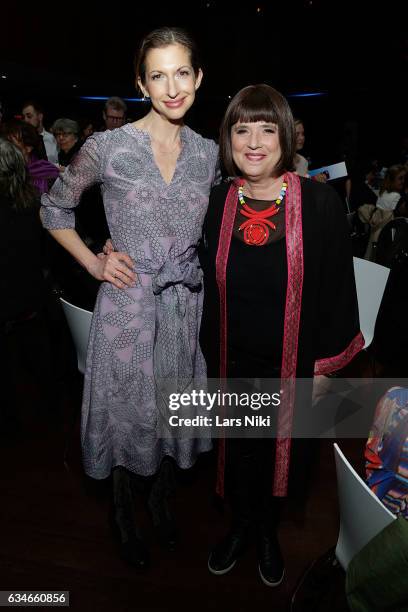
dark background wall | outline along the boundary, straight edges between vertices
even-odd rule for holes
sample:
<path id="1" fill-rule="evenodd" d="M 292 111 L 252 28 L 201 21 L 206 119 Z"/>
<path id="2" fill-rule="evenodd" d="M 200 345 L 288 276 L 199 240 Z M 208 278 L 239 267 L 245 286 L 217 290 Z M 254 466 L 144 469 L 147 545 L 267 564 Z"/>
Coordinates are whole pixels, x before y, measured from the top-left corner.
<path id="1" fill-rule="evenodd" d="M 334 2 L 330 0 L 287 0 L 263 2 L 244 0 L 238 7 L 236 2 L 208 0 L 193 0 L 189 2 L 101 3 L 97 5 L 73 0 L 63 6 L 53 7 L 30 3 L 4 6 L 2 10 L 2 32 L 0 38 L 0 74 L 0 93 L 9 116 L 19 112 L 23 99 L 34 96 L 41 99 L 47 110 L 47 123 L 62 115 L 74 117 L 88 115 L 99 120 L 103 102 L 82 102 L 79 96 L 90 95 L 133 97 L 135 93 L 133 71 L 134 54 L 143 35 L 153 28 L 163 25 L 176 25 L 188 28 L 197 39 L 202 55 L 205 78 L 189 120 L 192 125 L 207 135 L 216 136 L 220 119 L 231 95 L 248 83 L 267 82 L 287 94 L 295 114 L 306 120 L 307 149 L 315 157 L 335 157 L 340 143 L 348 140 L 362 150 L 391 158 L 407 128 L 406 104 L 408 41 L 402 5 L 392 0 L 377 8 L 371 2 Z M 136 118 L 145 112 L 142 104 L 130 103 L 130 116 Z M 296 92 L 326 92 L 325 96 L 305 98 L 290 97 Z"/>

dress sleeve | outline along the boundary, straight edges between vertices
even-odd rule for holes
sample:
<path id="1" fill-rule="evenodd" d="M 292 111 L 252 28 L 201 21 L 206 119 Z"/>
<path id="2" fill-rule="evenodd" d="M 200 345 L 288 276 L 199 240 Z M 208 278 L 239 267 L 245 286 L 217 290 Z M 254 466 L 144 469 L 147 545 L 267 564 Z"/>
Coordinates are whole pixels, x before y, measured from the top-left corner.
<path id="1" fill-rule="evenodd" d="M 48 194 L 43 195 L 41 201 L 41 218 L 43 225 L 46 229 L 75 229 L 75 216 L 74 209 L 79 203 L 82 193 L 93 184 L 102 182 L 102 161 L 104 149 L 104 134 L 98 134 L 87 139 L 76 156 L 64 172 L 56 181 Z"/>
<path id="2" fill-rule="evenodd" d="M 349 227 L 341 200 L 333 189 L 325 185 L 326 199 L 324 203 L 324 247 L 322 251 L 321 276 L 321 281 L 318 304 L 318 334 L 315 357 L 315 375 L 327 374 L 342 368 L 364 347 L 364 339 L 360 330 L 357 296 L 355 282 L 352 249 Z"/>

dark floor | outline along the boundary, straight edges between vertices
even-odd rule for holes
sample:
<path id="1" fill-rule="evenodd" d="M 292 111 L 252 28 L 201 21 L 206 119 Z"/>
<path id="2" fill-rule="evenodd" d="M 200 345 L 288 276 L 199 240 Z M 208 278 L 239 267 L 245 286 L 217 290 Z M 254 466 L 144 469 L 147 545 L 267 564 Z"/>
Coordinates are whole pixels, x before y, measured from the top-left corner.
<path id="1" fill-rule="evenodd" d="M 36 381 L 22 387 L 20 402 L 21 431 L 2 437 L 0 451 L 1 479 L 0 530 L 0 590 L 70 590 L 71 610 L 119 611 L 218 610 L 243 612 L 286 610 L 291 594 L 305 567 L 336 543 L 338 526 L 335 468 L 331 440 L 322 440 L 316 474 L 305 511 L 293 504 L 284 514 L 280 534 L 287 569 L 285 582 L 275 590 L 264 586 L 257 573 L 255 552 L 252 548 L 229 575 L 218 577 L 211 575 L 207 568 L 208 549 L 226 529 L 227 513 L 223 515 L 214 502 L 214 456 L 202 457 L 192 478 L 181 482 L 172 506 L 184 533 L 178 552 L 164 554 L 155 541 L 154 534 L 143 509 L 139 509 L 152 555 L 153 565 L 147 574 L 140 576 L 121 561 L 107 522 L 108 500 L 106 483 L 93 483 L 84 477 L 81 468 L 78 423 L 72 433 L 67 467 L 62 459 L 73 409 L 77 401 L 74 386 L 62 386 L 64 399 L 55 416 L 42 414 L 32 407 L 38 404 Z M 363 440 L 344 440 L 339 443 L 358 470 L 363 470 Z"/>

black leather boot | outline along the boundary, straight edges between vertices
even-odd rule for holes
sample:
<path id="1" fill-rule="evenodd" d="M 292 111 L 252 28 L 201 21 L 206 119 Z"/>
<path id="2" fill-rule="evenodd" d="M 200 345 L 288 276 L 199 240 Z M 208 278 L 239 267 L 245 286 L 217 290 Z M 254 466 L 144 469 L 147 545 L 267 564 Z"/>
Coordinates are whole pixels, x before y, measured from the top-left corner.
<path id="1" fill-rule="evenodd" d="M 120 555 L 127 563 L 138 570 L 143 571 L 149 567 L 150 563 L 149 553 L 135 522 L 135 510 L 131 484 L 131 475 L 124 467 L 118 467 L 113 470 L 113 501 L 110 513 L 110 524 L 119 543 L 120 547 Z"/>
<path id="2" fill-rule="evenodd" d="M 148 506 L 151 516 L 153 524 L 157 532 L 160 544 L 168 551 L 172 552 L 176 549 L 179 537 L 179 532 L 174 518 L 170 509 L 169 498 L 175 489 L 176 483 L 174 468 L 173 464 L 170 459 L 165 458 L 162 463 L 158 472 L 154 479 L 148 499 Z"/>

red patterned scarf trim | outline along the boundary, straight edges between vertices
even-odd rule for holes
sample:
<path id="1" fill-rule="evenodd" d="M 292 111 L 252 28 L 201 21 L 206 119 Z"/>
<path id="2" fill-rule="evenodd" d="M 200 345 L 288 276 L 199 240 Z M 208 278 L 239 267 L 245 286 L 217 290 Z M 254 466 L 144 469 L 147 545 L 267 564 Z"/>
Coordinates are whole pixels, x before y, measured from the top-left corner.
<path id="1" fill-rule="evenodd" d="M 282 399 L 278 417 L 278 433 L 274 480 L 274 495 L 285 496 L 287 491 L 290 457 L 290 437 L 292 426 L 294 403 L 298 340 L 303 281 L 303 253 L 301 187 L 299 177 L 292 173 L 287 173 L 288 189 L 286 193 L 285 217 L 286 231 L 286 246 L 288 270 L 288 283 L 286 296 L 282 369 Z M 233 181 L 227 195 L 223 215 L 216 259 L 216 276 L 220 298 L 220 376 L 225 379 L 227 372 L 227 311 L 226 288 L 226 271 L 237 204 L 237 186 Z M 220 439 L 218 457 L 217 493 L 224 495 L 225 447 L 225 439 Z"/>
<path id="2" fill-rule="evenodd" d="M 286 193 L 287 199 L 285 207 L 286 243 L 287 265 L 288 275 L 284 322 L 283 350 L 281 376 L 281 403 L 279 407 L 273 492 L 275 496 L 287 496 L 290 460 L 291 436 L 295 398 L 297 357 L 304 271 L 303 260 L 302 204 L 300 179 L 295 173 L 287 173 L 288 188 Z"/>
<path id="3" fill-rule="evenodd" d="M 332 357 L 320 359 L 315 361 L 314 375 L 324 375 L 343 368 L 349 363 L 356 354 L 364 348 L 365 341 L 362 333 L 360 331 L 343 352 L 338 355 Z"/>

